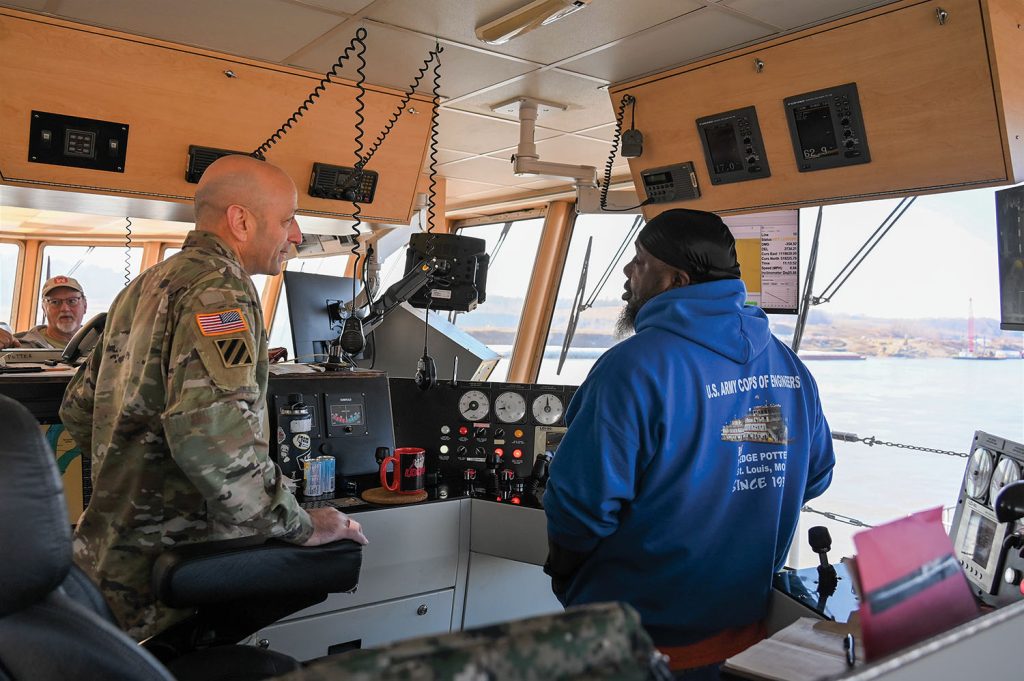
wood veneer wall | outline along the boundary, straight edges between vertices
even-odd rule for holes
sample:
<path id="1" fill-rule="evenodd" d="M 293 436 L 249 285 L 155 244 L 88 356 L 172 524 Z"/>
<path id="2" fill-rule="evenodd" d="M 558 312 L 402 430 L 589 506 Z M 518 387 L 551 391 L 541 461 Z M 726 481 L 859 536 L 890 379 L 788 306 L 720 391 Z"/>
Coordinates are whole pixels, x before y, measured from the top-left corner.
<path id="1" fill-rule="evenodd" d="M 648 219 L 668 208 L 682 207 L 724 212 L 742 212 L 1006 184 L 1024 180 L 1024 33 L 1024 3 L 1019 0 L 907 0 L 725 55 L 610 88 L 614 106 L 626 92 L 637 97 L 636 125 L 645 135 L 644 155 L 629 162 L 634 179 L 642 194 L 641 170 L 693 160 L 702 192 L 700 199 L 648 206 L 644 212 Z M 802 173 L 797 168 L 783 105 L 786 97 L 850 82 L 857 83 L 871 157 L 869 164 Z M 699 117 L 755 105 L 772 175 L 764 179 L 712 186 L 695 122 Z M 949 14 L 944 25 L 935 16 L 940 6 Z M 765 64 L 760 74 L 755 68 L 755 58 Z"/>
<path id="2" fill-rule="evenodd" d="M 7 184 L 190 201 L 196 187 L 184 179 L 189 144 L 251 152 L 278 128 L 316 86 L 321 75 L 286 67 L 82 25 L 0 7 L 0 130 L 0 169 Z M 267 153 L 267 159 L 283 168 L 298 185 L 300 213 L 346 218 L 354 211 L 351 203 L 310 197 L 306 194 L 313 161 L 352 167 L 355 161 L 356 89 L 348 82 L 335 81 L 282 140 Z M 125 173 L 116 173 L 28 162 L 30 111 L 37 110 L 129 124 Z M 427 145 L 432 104 L 428 97 L 415 95 L 417 115 L 405 112 L 367 167 L 381 174 L 373 203 L 362 205 L 363 220 L 402 224 L 409 222 Z M 370 146 L 399 102 L 403 93 L 370 86 L 365 97 L 365 147 Z"/>

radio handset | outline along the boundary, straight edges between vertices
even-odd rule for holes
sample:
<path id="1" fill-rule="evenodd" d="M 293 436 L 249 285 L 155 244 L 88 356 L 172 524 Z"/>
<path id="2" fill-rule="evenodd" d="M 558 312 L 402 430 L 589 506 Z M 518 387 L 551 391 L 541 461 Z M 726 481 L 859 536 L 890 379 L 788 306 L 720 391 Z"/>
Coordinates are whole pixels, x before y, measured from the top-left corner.
<path id="1" fill-rule="evenodd" d="M 65 348 L 61 358 L 62 363 L 73 365 L 82 357 L 92 349 L 101 338 L 105 325 L 107 312 L 97 314 L 93 317 L 75 333 Z"/>

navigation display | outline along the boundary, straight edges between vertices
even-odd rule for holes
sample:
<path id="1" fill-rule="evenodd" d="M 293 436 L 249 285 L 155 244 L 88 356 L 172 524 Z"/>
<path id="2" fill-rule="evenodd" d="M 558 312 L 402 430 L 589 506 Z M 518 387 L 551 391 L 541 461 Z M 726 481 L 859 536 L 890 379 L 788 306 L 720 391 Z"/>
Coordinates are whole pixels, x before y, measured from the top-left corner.
<path id="1" fill-rule="evenodd" d="M 742 159 L 732 123 L 716 123 L 705 127 L 704 131 L 712 161 L 714 172 L 719 173 L 732 172 L 743 168 Z"/>
<path id="2" fill-rule="evenodd" d="M 722 217 L 736 240 L 736 249 L 741 271 L 741 277 L 747 287 L 747 303 L 757 305 L 767 312 L 793 314 L 797 312 L 799 300 L 799 210 L 785 210 L 772 212 Z"/>
<path id="3" fill-rule="evenodd" d="M 831 115 L 829 103 L 819 103 L 794 108 L 794 117 L 804 159 L 820 158 L 833 155 L 838 153 L 838 146 Z"/>

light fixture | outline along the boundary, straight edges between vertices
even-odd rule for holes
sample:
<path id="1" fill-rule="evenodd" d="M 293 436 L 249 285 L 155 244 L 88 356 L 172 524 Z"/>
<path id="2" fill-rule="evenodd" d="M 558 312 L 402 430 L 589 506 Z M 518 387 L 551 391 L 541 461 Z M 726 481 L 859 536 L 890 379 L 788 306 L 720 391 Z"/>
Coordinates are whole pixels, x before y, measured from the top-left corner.
<path id="1" fill-rule="evenodd" d="M 478 39 L 486 43 L 496 45 L 505 43 L 512 39 L 541 26 L 547 25 L 587 6 L 593 0 L 534 0 L 522 7 L 476 28 L 475 32 Z"/>

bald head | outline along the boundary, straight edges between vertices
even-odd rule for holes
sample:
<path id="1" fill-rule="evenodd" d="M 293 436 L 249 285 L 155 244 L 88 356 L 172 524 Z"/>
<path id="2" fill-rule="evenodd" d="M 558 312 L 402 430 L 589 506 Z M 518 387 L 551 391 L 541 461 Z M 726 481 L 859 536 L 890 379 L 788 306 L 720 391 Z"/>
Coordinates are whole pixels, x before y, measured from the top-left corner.
<path id="1" fill-rule="evenodd" d="M 197 228 L 202 229 L 211 227 L 220 219 L 229 205 L 238 204 L 255 209 L 260 208 L 274 186 L 290 188 L 294 192 L 294 186 L 290 179 L 280 168 L 248 156 L 230 155 L 218 159 L 207 168 L 200 179 L 195 196 L 195 219 Z"/>
<path id="2" fill-rule="evenodd" d="M 248 156 L 231 155 L 220 158 L 209 166 L 201 177 L 195 196 L 195 225 L 197 230 L 212 232 L 222 239 L 236 254 L 244 269 L 250 274 L 277 274 L 292 244 L 297 244 L 302 240 L 294 217 L 297 205 L 297 194 L 295 186 L 290 177 L 278 167 Z"/>

